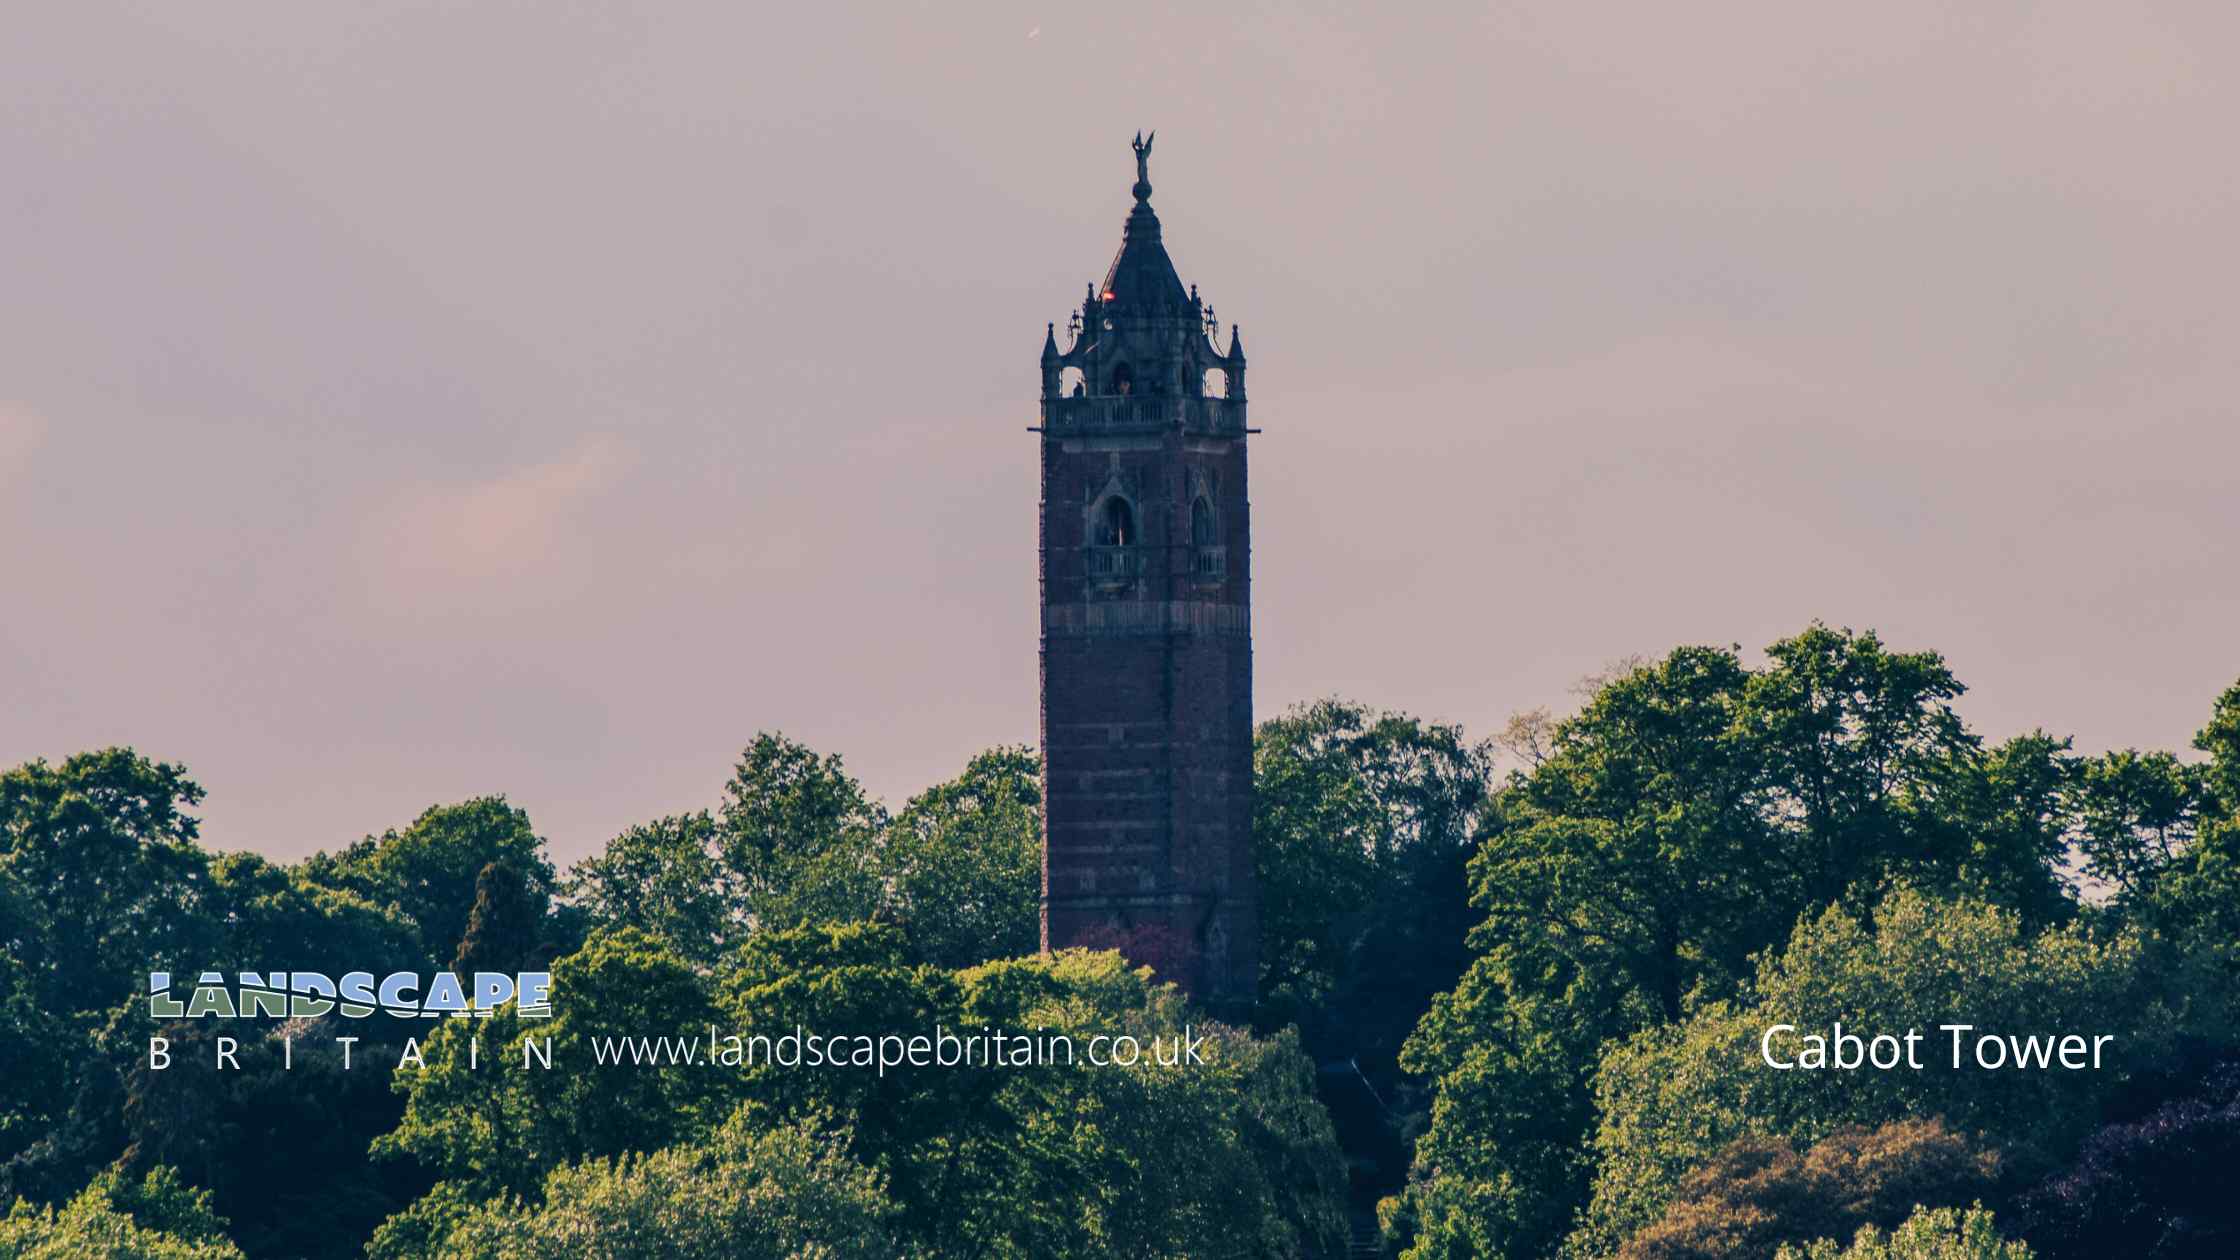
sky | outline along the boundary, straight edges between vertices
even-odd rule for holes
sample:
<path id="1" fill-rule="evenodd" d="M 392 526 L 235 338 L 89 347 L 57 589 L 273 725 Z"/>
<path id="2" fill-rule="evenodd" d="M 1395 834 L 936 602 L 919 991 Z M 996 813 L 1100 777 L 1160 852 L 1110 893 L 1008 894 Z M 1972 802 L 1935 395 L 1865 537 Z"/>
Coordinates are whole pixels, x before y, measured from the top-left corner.
<path id="1" fill-rule="evenodd" d="M 1617 659 L 1703 642 L 1756 651 L 1818 619 L 1943 654 L 1968 689 L 1960 712 L 1990 738 L 2044 727 L 2085 747 L 2183 747 L 2240 664 L 2240 165 L 2231 160 L 2240 8 L 2211 3 L 1291 5 L 286 3 L 46 5 L 16 13 L 0 49 L 0 766 L 118 743 L 185 766 L 206 787 L 205 842 L 291 858 L 406 823 L 428 804 L 504 792 L 569 863 L 636 821 L 715 804 L 738 751 L 762 728 L 832 751 L 890 804 L 956 773 L 975 750 L 1036 735 L 1037 351 L 1118 247 L 1139 127 L 1159 132 L 1151 173 L 1169 252 L 1251 351 L 1257 711 L 1334 693 L 1487 732 Z"/>

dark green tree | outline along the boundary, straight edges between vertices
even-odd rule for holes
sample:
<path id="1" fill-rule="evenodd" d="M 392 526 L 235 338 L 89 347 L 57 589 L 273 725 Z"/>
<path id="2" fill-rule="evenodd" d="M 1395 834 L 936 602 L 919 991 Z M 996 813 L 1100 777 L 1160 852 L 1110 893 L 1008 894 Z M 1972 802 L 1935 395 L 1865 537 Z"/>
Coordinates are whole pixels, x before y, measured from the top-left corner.
<path id="1" fill-rule="evenodd" d="M 876 854 L 887 814 L 846 771 L 838 755 L 823 755 L 777 732 L 761 732 L 744 751 L 728 784 L 720 813 L 719 849 L 749 923 L 758 928 L 778 928 L 809 922 L 835 922 L 876 916 L 882 899 Z"/>
<path id="2" fill-rule="evenodd" d="M 1875 637 L 1816 626 L 1768 648 L 1765 668 L 1748 669 L 1733 650 L 1689 647 L 1611 678 L 1547 739 L 1538 763 L 1503 790 L 1490 810 L 1469 880 L 1483 919 L 1470 938 L 1477 957 L 1455 990 L 1432 1003 L 1402 1063 L 1441 1082 L 1432 1125 L 1419 1147 L 1411 1199 L 1390 1214 L 1416 1256 L 1544 1254 L 1566 1231 L 1593 1169 L 1580 1143 L 1590 1123 L 1589 1077 L 1606 1043 L 1683 1018 L 1695 1004 L 1734 994 L 1749 976 L 1751 956 L 1785 939 L 1799 916 L 1902 876 L 1921 887 L 1986 896 L 2042 924 L 2073 912 L 2054 870 L 2066 847 L 2058 794 L 2066 772 L 2064 744 L 2035 734 L 1986 751 L 1949 708 L 1962 688 L 1934 653 L 1893 653 Z"/>
<path id="3" fill-rule="evenodd" d="M 744 937 L 746 908 L 718 845 L 719 832 L 706 811 L 667 817 L 631 828 L 609 842 L 603 851 L 578 863 L 571 871 L 568 892 L 597 926 L 608 929 L 637 929 L 658 938 L 680 957 L 710 969 Z"/>
<path id="4" fill-rule="evenodd" d="M 521 873 L 531 898 L 547 904 L 556 885 L 555 873 L 525 812 L 493 796 L 426 809 L 409 827 L 362 840 L 337 854 L 320 853 L 302 863 L 303 874 L 313 882 L 357 893 L 374 904 L 395 906 L 419 928 L 430 967 L 441 967 L 454 957 L 474 908 L 481 871 L 492 863 L 508 863 Z"/>
<path id="5" fill-rule="evenodd" d="M 584 947 L 553 964 L 553 1017 L 524 1019 L 510 1002 L 492 1016 L 442 1020 L 421 1042 L 424 1066 L 400 1065 L 392 1085 L 406 1099 L 402 1121 L 373 1145 L 376 1155 L 409 1157 L 480 1198 L 497 1193 L 534 1194 L 551 1168 L 579 1160 L 654 1151 L 700 1134 L 725 1113 L 733 1075 L 704 1068 L 653 1068 L 601 1053 L 614 1039 L 640 1037 L 703 1038 L 717 1019 L 704 977 L 650 936 L 627 930 L 596 933 Z M 524 1057 L 523 1041 L 533 1039 L 541 1048 L 549 1040 L 551 1069 Z"/>
<path id="6" fill-rule="evenodd" d="M 207 912 L 207 857 L 195 843 L 198 821 L 186 811 L 203 800 L 203 790 L 178 766 L 149 760 L 125 747 L 72 756 L 56 767 L 39 759 L 0 774 L 0 883 L 12 888 L 12 956 L 27 968 L 44 1011 L 73 1016 L 104 1011 L 128 993 L 143 990 L 148 973 L 176 957 L 198 966 L 216 933 Z"/>
<path id="7" fill-rule="evenodd" d="M 456 954 L 450 961 L 450 969 L 463 976 L 479 971 L 515 973 L 547 960 L 538 957 L 548 899 L 534 888 L 519 867 L 506 859 L 486 864 L 477 876 L 475 898 Z"/>
<path id="8" fill-rule="evenodd" d="M 1040 849 L 1040 767 L 1033 750 L 1022 746 L 1004 746 L 975 755 L 958 778 L 920 792 L 887 826 L 878 858 L 891 917 L 902 926 L 915 958 L 953 969 L 1034 952 L 1039 944 Z"/>

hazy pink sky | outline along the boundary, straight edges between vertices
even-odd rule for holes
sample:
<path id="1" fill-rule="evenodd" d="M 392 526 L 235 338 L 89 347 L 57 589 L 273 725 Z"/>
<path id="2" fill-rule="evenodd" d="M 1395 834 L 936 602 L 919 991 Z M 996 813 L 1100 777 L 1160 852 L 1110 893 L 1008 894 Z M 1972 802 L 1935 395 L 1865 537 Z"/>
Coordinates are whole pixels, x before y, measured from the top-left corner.
<path id="1" fill-rule="evenodd" d="M 1156 126 L 1155 201 L 1181 274 L 1246 331 L 1252 359 L 1259 711 L 1334 692 L 1488 730 L 1614 658 L 1698 641 L 1759 647 L 1817 617 L 1944 653 L 1969 685 L 1962 712 L 1992 736 L 2041 725 L 2099 746 L 2181 746 L 2240 670 L 2240 169 L 2233 159 L 2240 11 L 2227 4 L 1296 6 L 1217 5 L 633 6 L 587 4 L 43 5 L 14 15 L 0 58 L 0 765 L 122 741 L 188 766 L 208 788 L 206 839 L 290 857 L 405 821 L 430 802 L 507 792 L 572 861 L 632 821 L 710 803 L 751 732 L 772 726 L 839 753 L 890 802 L 1035 729 L 1035 395 L 1040 340 L 1110 260 L 1129 201 L 1131 132 Z"/>

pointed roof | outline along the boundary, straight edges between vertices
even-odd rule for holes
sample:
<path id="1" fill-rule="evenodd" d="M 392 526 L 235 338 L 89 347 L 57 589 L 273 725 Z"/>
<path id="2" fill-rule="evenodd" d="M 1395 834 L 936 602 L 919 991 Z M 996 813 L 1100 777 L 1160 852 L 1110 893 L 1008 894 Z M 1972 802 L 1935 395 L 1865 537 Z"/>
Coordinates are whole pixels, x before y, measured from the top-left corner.
<path id="1" fill-rule="evenodd" d="M 1188 307 L 1189 299 L 1173 264 L 1163 246 L 1159 222 L 1149 203 L 1152 189 L 1148 179 L 1148 160 L 1155 134 L 1148 140 L 1139 133 L 1132 145 L 1137 158 L 1138 177 L 1132 189 L 1136 202 L 1124 226 L 1123 241 L 1102 283 L 1100 297 L 1108 304 L 1123 307 Z"/>

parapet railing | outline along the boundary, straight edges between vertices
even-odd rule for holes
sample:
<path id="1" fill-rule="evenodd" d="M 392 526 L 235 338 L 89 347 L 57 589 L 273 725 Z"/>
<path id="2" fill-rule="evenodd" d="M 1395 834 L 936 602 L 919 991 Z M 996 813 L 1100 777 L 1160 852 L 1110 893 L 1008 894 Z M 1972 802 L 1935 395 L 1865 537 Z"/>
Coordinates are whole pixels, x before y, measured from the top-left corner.
<path id="1" fill-rule="evenodd" d="M 1045 431 L 1084 432 L 1172 429 L 1178 426 L 1186 430 L 1240 436 L 1245 430 L 1245 400 L 1187 396 L 1121 395 L 1117 396 L 1076 396 L 1047 399 L 1041 404 Z"/>

